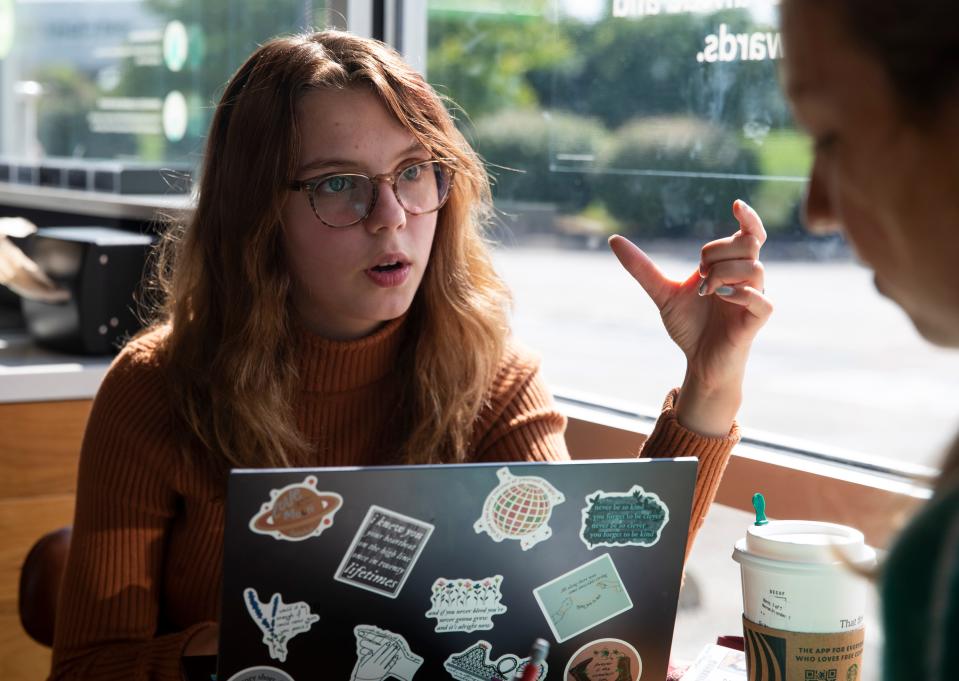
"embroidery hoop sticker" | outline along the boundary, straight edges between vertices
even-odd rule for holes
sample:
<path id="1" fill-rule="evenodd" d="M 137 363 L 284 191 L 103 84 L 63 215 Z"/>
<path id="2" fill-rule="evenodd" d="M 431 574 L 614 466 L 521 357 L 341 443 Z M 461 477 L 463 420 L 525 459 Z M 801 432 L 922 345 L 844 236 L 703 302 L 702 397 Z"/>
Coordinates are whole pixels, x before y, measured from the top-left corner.
<path id="1" fill-rule="evenodd" d="M 610 554 L 606 553 L 563 574 L 533 590 L 533 594 L 557 642 L 564 642 L 632 608 L 633 604 L 613 562 Z"/>
<path id="2" fill-rule="evenodd" d="M 506 606 L 501 603 L 502 595 L 500 589 L 503 579 L 500 574 L 478 580 L 437 578 L 431 588 L 431 608 L 424 616 L 437 618 L 435 632 L 440 633 L 458 632 L 469 633 L 476 631 L 493 629 L 494 625 L 491 617 L 508 612 Z"/>
<path id="3" fill-rule="evenodd" d="M 263 634 L 263 642 L 268 648 L 270 657 L 285 663 L 288 653 L 287 642 L 296 635 L 309 631 L 312 625 L 320 619 L 319 615 L 311 613 L 308 602 L 283 603 L 281 595 L 275 592 L 267 603 L 260 602 L 256 589 L 246 588 L 243 593 L 244 603 L 251 617 Z"/>
<path id="4" fill-rule="evenodd" d="M 321 535 L 325 530 L 332 526 L 335 513 L 343 504 L 343 497 L 335 492 L 319 491 L 316 487 L 318 479 L 314 476 L 309 476 L 301 483 L 294 483 L 270 492 L 270 501 L 263 504 L 259 512 L 250 520 L 249 527 L 252 532 L 271 536 L 278 540 L 300 541 Z"/>
<path id="5" fill-rule="evenodd" d="M 391 598 L 397 598 L 431 535 L 434 528 L 433 524 L 372 504 L 333 576 L 335 580 Z"/>
<path id="6" fill-rule="evenodd" d="M 513 654 L 505 654 L 493 661 L 491 657 L 492 644 L 484 640 L 479 640 L 461 652 L 451 654 L 444 663 L 444 669 L 457 681 L 503 681 L 520 678 L 531 657 L 520 658 Z M 549 664 L 544 660 L 539 666 L 539 671 L 536 680 L 546 679 Z"/>
<path id="7" fill-rule="evenodd" d="M 354 627 L 357 651 L 357 661 L 350 676 L 351 681 L 381 681 L 387 678 L 395 678 L 401 681 L 411 681 L 423 662 L 423 658 L 411 652 L 408 644 L 403 636 L 375 626 L 362 624 Z"/>
<path id="8" fill-rule="evenodd" d="M 659 541 L 663 530 L 669 520 L 669 509 L 657 494 L 645 491 L 641 486 L 635 485 L 625 494 L 607 493 L 600 489 L 585 497 L 586 506 L 582 510 L 582 523 L 580 538 L 589 550 L 599 547 L 620 547 L 624 546 L 651 547 Z"/>
<path id="9" fill-rule="evenodd" d="M 229 678 L 228 681 L 294 681 L 293 677 L 278 668 L 267 666 L 256 666 L 239 671 Z"/>
<path id="10" fill-rule="evenodd" d="M 505 467 L 496 470 L 500 484 L 486 497 L 481 517 L 473 524 L 476 534 L 486 532 L 497 544 L 505 539 L 518 540 L 522 549 L 526 551 L 542 541 L 548 540 L 552 533 L 549 523 L 553 507 L 565 501 L 565 496 L 543 478 L 536 476 L 515 476 Z"/>
<path id="11" fill-rule="evenodd" d="M 587 643 L 574 653 L 566 665 L 563 677 L 563 681 L 638 681 L 642 675 L 642 660 L 637 650 L 628 642 L 613 638 L 604 638 Z"/>

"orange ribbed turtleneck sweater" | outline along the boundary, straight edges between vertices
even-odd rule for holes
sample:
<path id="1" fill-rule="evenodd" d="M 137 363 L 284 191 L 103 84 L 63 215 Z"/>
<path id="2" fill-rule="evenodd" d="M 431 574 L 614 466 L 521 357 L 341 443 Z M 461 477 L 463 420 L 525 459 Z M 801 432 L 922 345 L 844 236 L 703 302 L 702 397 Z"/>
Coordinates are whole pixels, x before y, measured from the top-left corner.
<path id="1" fill-rule="evenodd" d="M 162 332 L 155 331 L 129 343 L 114 361 L 96 397 L 82 447 L 72 544 L 62 587 L 56 625 L 52 679 L 149 679 L 181 681 L 181 652 L 192 635 L 216 622 L 220 592 L 225 479 L 185 463 L 178 453 L 170 404 L 176 398 L 167 391 L 160 351 Z M 405 329 L 405 320 L 396 320 L 370 336 L 356 341 L 333 342 L 299 331 L 301 386 L 294 404 L 299 427 L 314 447 L 313 466 L 374 465 L 386 447 L 376 426 L 385 422 L 394 406 L 398 387 L 393 369 Z M 475 461 L 541 461 L 569 459 L 564 439 L 565 418 L 557 411 L 541 379 L 536 360 L 511 345 L 491 387 L 491 401 L 477 418 L 472 441 Z M 704 519 L 737 436 L 735 427 L 727 438 L 704 438 L 682 428 L 672 412 L 673 392 L 641 454 L 645 456 L 699 456 L 700 462 L 689 542 Z"/>

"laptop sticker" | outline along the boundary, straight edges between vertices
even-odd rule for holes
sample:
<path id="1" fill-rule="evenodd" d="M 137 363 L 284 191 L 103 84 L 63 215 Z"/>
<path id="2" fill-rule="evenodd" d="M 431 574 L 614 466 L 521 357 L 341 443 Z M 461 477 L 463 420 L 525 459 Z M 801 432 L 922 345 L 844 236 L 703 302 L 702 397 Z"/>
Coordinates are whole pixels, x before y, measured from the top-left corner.
<path id="1" fill-rule="evenodd" d="M 374 505 L 368 511 L 350 546 L 335 573 L 335 580 L 392 598 L 397 598 L 434 528 L 432 524 Z"/>
<path id="2" fill-rule="evenodd" d="M 633 604 L 608 552 L 568 572 L 533 590 L 534 595 L 557 641 L 563 642 L 602 623 L 631 608 Z"/>
<path id="3" fill-rule="evenodd" d="M 507 607 L 501 604 L 502 595 L 500 589 L 503 578 L 500 574 L 480 580 L 438 578 L 431 587 L 431 609 L 425 613 L 427 618 L 433 617 L 437 619 L 435 631 L 439 633 L 454 632 L 470 633 L 474 631 L 493 629 L 492 616 L 507 613 Z"/>
<path id="4" fill-rule="evenodd" d="M 265 666 L 255 666 L 239 671 L 228 679 L 228 681 L 294 681 L 293 677 L 282 670 L 273 667 Z"/>
<path id="5" fill-rule="evenodd" d="M 263 633 L 263 643 L 268 646 L 271 658 L 285 662 L 288 654 L 287 643 L 292 637 L 310 630 L 312 625 L 320 619 L 319 615 L 311 613 L 309 604 L 303 601 L 284 604 L 279 593 L 274 593 L 271 599 L 265 603 L 261 602 L 255 589 L 247 587 L 244 591 L 244 602 L 251 617 Z"/>
<path id="6" fill-rule="evenodd" d="M 444 667 L 451 676 L 458 681 L 504 681 L 521 678 L 526 666 L 531 661 L 529 657 L 521 658 L 512 654 L 506 654 L 494 661 L 491 658 L 492 645 L 484 640 L 480 640 L 462 652 L 451 654 L 444 663 Z M 534 678 L 540 681 L 546 678 L 548 665 L 545 661 L 539 664 L 538 675 Z"/>
<path id="7" fill-rule="evenodd" d="M 642 662 L 639 654 L 631 644 L 620 639 L 604 638 L 588 643 L 577 650 L 567 663 L 563 679 L 567 681 L 638 681 L 642 674 Z"/>
<path id="8" fill-rule="evenodd" d="M 318 479 L 314 476 L 308 476 L 303 483 L 295 483 L 270 492 L 270 501 L 263 504 L 260 511 L 250 520 L 249 527 L 255 533 L 272 536 L 277 540 L 299 541 L 318 536 L 332 525 L 335 513 L 343 504 L 343 498 L 335 492 L 319 491 L 316 487 Z"/>
<path id="9" fill-rule="evenodd" d="M 659 541 L 662 531 L 669 519 L 668 508 L 655 493 L 646 492 L 640 485 L 634 485 L 626 494 L 605 493 L 601 489 L 585 497 L 587 506 L 582 509 L 582 527 L 580 537 L 589 550 L 599 547 L 617 547 L 624 546 L 651 547 Z"/>
<path id="10" fill-rule="evenodd" d="M 515 476 L 505 467 L 496 471 L 500 484 L 486 497 L 481 518 L 475 522 L 474 529 L 477 534 L 485 532 L 497 543 L 505 539 L 518 540 L 524 551 L 549 538 L 553 532 L 548 524 L 554 506 L 564 502 L 565 496 L 543 478 L 535 476 Z"/>
<path id="11" fill-rule="evenodd" d="M 358 625 L 354 628 L 357 650 L 357 661 L 350 676 L 351 681 L 382 681 L 388 678 L 394 678 L 400 681 L 411 681 L 423 662 L 423 658 L 411 652 L 406 640 L 398 634 L 372 625 Z"/>

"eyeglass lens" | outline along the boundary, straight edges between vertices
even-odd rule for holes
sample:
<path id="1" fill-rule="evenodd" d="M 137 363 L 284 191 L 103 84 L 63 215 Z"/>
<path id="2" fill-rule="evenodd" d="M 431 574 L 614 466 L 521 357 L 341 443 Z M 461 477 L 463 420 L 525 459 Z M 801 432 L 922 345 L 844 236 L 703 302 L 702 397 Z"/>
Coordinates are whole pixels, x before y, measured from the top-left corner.
<path id="1" fill-rule="evenodd" d="M 345 174 L 328 177 L 316 185 L 313 195 L 313 205 L 318 218 L 330 226 L 346 226 L 362 220 L 371 210 L 375 187 L 369 177 L 356 174 Z M 431 161 L 406 167 L 395 178 L 395 193 L 399 202 L 408 213 L 416 215 L 435 211 L 445 200 L 449 190 L 451 177 L 449 169 L 440 163 Z"/>

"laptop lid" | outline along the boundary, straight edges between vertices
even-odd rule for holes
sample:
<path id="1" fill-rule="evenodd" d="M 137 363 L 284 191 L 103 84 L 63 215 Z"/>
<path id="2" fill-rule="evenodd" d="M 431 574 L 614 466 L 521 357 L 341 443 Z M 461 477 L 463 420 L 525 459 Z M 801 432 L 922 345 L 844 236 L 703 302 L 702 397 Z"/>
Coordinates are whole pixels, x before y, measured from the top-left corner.
<path id="1" fill-rule="evenodd" d="M 537 669 L 537 679 L 592 680 L 661 679 L 666 677 L 697 467 L 696 459 L 666 459 L 232 471 L 227 499 L 218 672 L 219 681 L 303 681 L 320 678 L 365 681 L 445 679 L 484 681 L 519 678 L 536 637 L 552 644 L 547 661 Z"/>

